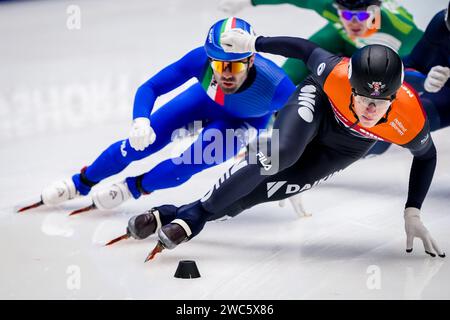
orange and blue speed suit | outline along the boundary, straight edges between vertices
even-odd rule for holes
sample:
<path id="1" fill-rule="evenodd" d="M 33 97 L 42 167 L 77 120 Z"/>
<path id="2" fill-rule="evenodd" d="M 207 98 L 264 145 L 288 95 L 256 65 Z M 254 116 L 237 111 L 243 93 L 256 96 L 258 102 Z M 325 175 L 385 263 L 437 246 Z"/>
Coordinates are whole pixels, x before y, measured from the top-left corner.
<path id="1" fill-rule="evenodd" d="M 280 112 L 274 124 L 274 129 L 278 134 L 278 148 L 266 148 L 277 152 L 258 156 L 259 161 L 252 164 L 247 158 L 231 167 L 202 199 L 185 206 L 177 207 L 169 205 L 158 207 L 162 224 L 168 223 L 175 218 L 184 220 L 189 226 L 193 237 L 200 232 L 206 221 L 219 218 L 226 215 L 233 216 L 248 208 L 260 203 L 280 200 L 309 189 L 347 167 L 365 155 L 374 143 L 379 140 L 390 142 L 409 149 L 413 155 L 406 207 L 420 208 L 431 183 L 436 164 L 436 150 L 429 132 L 428 121 L 417 94 L 405 83 L 401 86 L 389 111 L 377 125 L 369 129 L 359 126 L 352 110 L 352 92 L 348 78 L 348 68 L 349 60 L 332 54 L 301 38 L 281 37 L 259 37 L 256 42 L 256 50 L 301 59 L 307 64 L 311 74 L 305 81 L 301 83 Z M 277 169 L 270 175 L 265 174 L 264 169 L 277 162 Z M 372 169 L 383 171 L 382 167 Z M 358 181 L 365 178 L 359 175 Z"/>

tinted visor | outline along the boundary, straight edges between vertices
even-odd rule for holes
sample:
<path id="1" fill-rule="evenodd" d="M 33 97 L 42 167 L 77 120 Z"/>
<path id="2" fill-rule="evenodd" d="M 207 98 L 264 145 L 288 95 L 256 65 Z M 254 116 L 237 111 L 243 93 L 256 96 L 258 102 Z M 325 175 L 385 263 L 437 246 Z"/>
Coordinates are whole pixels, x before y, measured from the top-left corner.
<path id="1" fill-rule="evenodd" d="M 210 64 L 213 70 L 221 74 L 226 70 L 234 74 L 247 70 L 247 66 L 249 62 L 248 60 L 244 61 L 228 61 L 212 60 L 211 59 Z"/>

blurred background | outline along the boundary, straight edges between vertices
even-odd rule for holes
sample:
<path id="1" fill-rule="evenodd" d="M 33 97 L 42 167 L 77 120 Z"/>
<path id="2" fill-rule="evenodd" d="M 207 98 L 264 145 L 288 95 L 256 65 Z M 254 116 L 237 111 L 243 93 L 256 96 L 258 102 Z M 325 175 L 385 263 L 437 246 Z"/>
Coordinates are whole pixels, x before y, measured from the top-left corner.
<path id="1" fill-rule="evenodd" d="M 1 62 L 0 85 L 0 141 L 51 133 L 53 134 L 113 123 L 129 125 L 134 94 L 138 86 L 160 69 L 179 58 L 191 49 L 203 44 L 208 29 L 217 20 L 225 16 L 217 7 L 219 0 L 198 0 L 188 1 L 178 0 L 156 1 L 132 0 L 125 4 L 121 0 L 100 1 L 90 0 L 82 1 L 48 0 L 44 1 L 0 1 L 0 46 Z M 239 16 L 249 21 L 254 27 L 257 33 L 263 35 L 288 35 L 308 37 L 325 24 L 325 20 L 313 11 L 287 5 L 259 6 L 244 9 Z M 418 26 L 424 28 L 435 13 L 445 7 L 446 0 L 423 1 L 419 0 L 399 0 L 413 15 Z M 80 25 L 73 24 L 73 17 L 80 15 Z M 279 63 L 283 61 L 283 57 L 271 57 Z M 161 98 L 158 105 L 165 101 Z"/>

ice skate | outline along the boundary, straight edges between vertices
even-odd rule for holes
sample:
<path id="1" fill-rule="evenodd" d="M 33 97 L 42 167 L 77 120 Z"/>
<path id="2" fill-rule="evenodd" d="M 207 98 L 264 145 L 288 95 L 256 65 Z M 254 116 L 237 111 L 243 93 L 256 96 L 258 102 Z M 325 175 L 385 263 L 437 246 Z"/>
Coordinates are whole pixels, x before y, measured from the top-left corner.
<path id="1" fill-rule="evenodd" d="M 153 250 L 149 254 L 146 258 L 144 262 L 151 260 L 159 253 L 165 249 L 174 249 L 178 245 L 188 239 L 191 233 L 189 227 L 183 220 L 179 219 L 175 219 L 175 220 L 159 229 L 158 234 L 159 239 L 157 244 Z"/>
<path id="2" fill-rule="evenodd" d="M 53 206 L 57 205 L 69 200 L 76 198 L 79 194 L 76 189 L 74 182 L 70 178 L 65 180 L 57 181 L 48 186 L 42 191 L 41 196 L 41 200 L 33 204 L 21 208 L 16 212 L 21 212 L 44 205 Z"/>
<path id="3" fill-rule="evenodd" d="M 132 196 L 125 181 L 121 181 L 123 182 L 116 183 L 112 185 L 108 188 L 95 192 L 92 196 L 93 203 L 86 207 L 73 211 L 68 215 L 74 215 L 93 210 L 97 209 L 104 210 L 109 210 L 115 208 L 126 201 L 132 197 Z"/>
<path id="4" fill-rule="evenodd" d="M 105 244 L 105 246 L 108 246 L 125 239 L 132 238 L 139 240 L 144 239 L 151 235 L 161 228 L 161 223 L 158 210 L 156 208 L 152 208 L 152 209 L 142 214 L 133 217 L 129 220 L 127 229 L 125 234 L 114 239 Z"/>

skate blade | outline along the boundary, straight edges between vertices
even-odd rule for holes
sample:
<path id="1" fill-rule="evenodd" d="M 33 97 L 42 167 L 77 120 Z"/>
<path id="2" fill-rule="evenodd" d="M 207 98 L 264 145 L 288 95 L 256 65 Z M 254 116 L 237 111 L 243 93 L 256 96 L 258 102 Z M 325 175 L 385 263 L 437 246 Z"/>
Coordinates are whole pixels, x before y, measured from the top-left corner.
<path id="1" fill-rule="evenodd" d="M 81 213 L 91 211 L 96 209 L 96 205 L 94 204 L 92 204 L 88 206 L 77 210 L 72 211 L 69 215 L 70 216 L 76 215 Z"/>
<path id="2" fill-rule="evenodd" d="M 123 235 L 118 237 L 112 240 L 105 244 L 105 246 L 109 246 L 113 244 L 122 240 L 125 240 L 131 237 L 127 234 L 125 234 Z"/>
<path id="3" fill-rule="evenodd" d="M 157 245 L 155 247 L 149 254 L 146 258 L 144 262 L 144 263 L 149 261 L 153 259 L 154 259 L 155 256 L 162 251 L 163 251 L 164 247 L 160 241 L 158 241 Z"/>
<path id="4" fill-rule="evenodd" d="M 41 198 L 41 200 L 32 204 L 24 206 L 22 205 L 17 205 L 15 209 L 17 210 L 14 210 L 18 213 L 21 213 L 28 210 L 39 207 L 45 204 L 43 202 Z"/>

